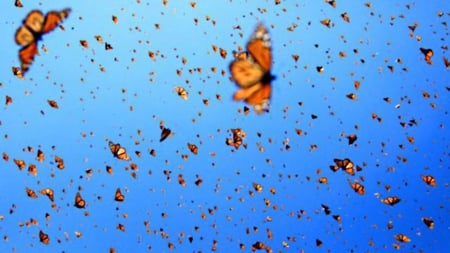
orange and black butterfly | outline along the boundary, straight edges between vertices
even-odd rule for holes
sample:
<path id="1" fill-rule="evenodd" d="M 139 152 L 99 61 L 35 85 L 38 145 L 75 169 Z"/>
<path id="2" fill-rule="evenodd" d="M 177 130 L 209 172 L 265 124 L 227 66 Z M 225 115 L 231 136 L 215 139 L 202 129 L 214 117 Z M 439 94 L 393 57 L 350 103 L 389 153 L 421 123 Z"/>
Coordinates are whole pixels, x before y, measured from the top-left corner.
<path id="1" fill-rule="evenodd" d="M 235 60 L 230 64 L 229 68 L 233 79 L 240 88 L 241 89 L 233 94 L 233 99 L 238 101 L 243 100 L 250 105 L 252 105 L 255 111 L 259 114 L 265 111 L 267 112 L 269 107 L 269 102 L 271 95 L 271 81 L 275 78 L 270 73 L 272 61 L 270 36 L 265 26 L 261 24 L 256 29 L 252 37 L 246 46 L 247 52 L 240 52 L 235 55 Z"/>
<path id="2" fill-rule="evenodd" d="M 79 192 L 78 191 L 75 197 L 75 207 L 80 208 L 85 208 L 86 204 L 85 200 L 84 200 Z"/>
<path id="3" fill-rule="evenodd" d="M 365 187 L 358 182 L 355 182 L 350 185 L 353 190 L 357 193 L 361 195 L 364 195 L 365 193 Z"/>
<path id="4" fill-rule="evenodd" d="M 425 217 L 423 217 L 422 220 L 426 226 L 430 229 L 433 229 L 434 227 L 434 221 L 432 219 Z"/>
<path id="5" fill-rule="evenodd" d="M 40 193 L 47 196 L 50 200 L 51 201 L 53 202 L 54 200 L 54 193 L 53 189 L 49 188 L 45 188 L 45 189 L 40 190 Z"/>
<path id="6" fill-rule="evenodd" d="M 381 200 L 382 203 L 393 206 L 401 201 L 401 199 L 395 196 L 390 196 L 392 197 L 388 197 Z"/>
<path id="7" fill-rule="evenodd" d="M 121 160 L 130 160 L 130 158 L 126 152 L 126 150 L 125 148 L 120 146 L 120 144 L 116 144 L 111 141 L 109 143 L 109 147 L 114 156 L 115 157 Z"/>
<path id="8" fill-rule="evenodd" d="M 32 63 L 36 54 L 39 54 L 38 49 L 38 41 L 41 40 L 43 35 L 53 30 L 61 24 L 63 20 L 67 18 L 70 13 L 71 9 L 65 9 L 61 11 L 52 11 L 48 12 L 45 16 L 41 11 L 37 10 L 32 10 L 23 21 L 23 23 L 21 27 L 17 29 L 15 36 L 15 40 L 18 45 L 22 46 L 19 52 L 19 57 L 21 64 L 21 69 L 24 74 L 27 71 Z"/>
<path id="9" fill-rule="evenodd" d="M 39 238 L 40 242 L 46 245 L 48 245 L 50 240 L 48 234 L 44 233 L 41 229 L 39 232 Z"/>
<path id="10" fill-rule="evenodd" d="M 403 234 L 396 234 L 394 237 L 397 241 L 406 243 L 411 242 L 411 240 L 407 235 Z"/>
<path id="11" fill-rule="evenodd" d="M 423 175 L 422 177 L 421 175 L 422 180 L 428 185 L 434 187 L 437 185 L 436 181 L 434 177 L 430 175 Z"/>
<path id="12" fill-rule="evenodd" d="M 198 149 L 197 145 L 189 143 L 187 143 L 187 145 L 189 149 L 193 154 L 197 155 L 198 153 Z"/>
<path id="13" fill-rule="evenodd" d="M 163 126 L 162 131 L 160 136 L 160 140 L 159 141 L 161 142 L 165 140 L 167 138 L 172 135 L 172 133 L 170 129 L 168 128 L 164 128 Z"/>
<path id="14" fill-rule="evenodd" d="M 432 64 L 432 60 L 431 59 L 434 54 L 433 50 L 430 48 L 431 49 L 422 48 L 421 46 L 420 50 L 424 55 L 424 59 L 428 64 Z"/>
<path id="15" fill-rule="evenodd" d="M 37 198 L 38 196 L 35 191 L 29 188 L 26 188 L 26 193 L 28 197 L 33 198 Z"/>
<path id="16" fill-rule="evenodd" d="M 120 189 L 121 188 L 117 188 L 116 193 L 115 191 L 115 196 L 114 200 L 119 202 L 123 202 L 125 198 L 125 197 L 122 193 Z"/>

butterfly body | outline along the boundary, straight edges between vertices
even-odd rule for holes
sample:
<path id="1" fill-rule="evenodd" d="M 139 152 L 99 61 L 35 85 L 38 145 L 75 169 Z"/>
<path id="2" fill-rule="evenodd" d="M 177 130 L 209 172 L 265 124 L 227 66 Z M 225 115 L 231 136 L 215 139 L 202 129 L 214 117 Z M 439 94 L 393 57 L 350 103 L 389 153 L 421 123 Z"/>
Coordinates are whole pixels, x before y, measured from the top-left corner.
<path id="1" fill-rule="evenodd" d="M 259 114 L 265 111 L 268 111 L 271 94 L 271 82 L 275 77 L 270 73 L 272 61 L 271 52 L 271 46 L 270 37 L 266 28 L 264 25 L 259 25 L 256 29 L 252 37 L 246 47 L 247 52 L 240 52 L 235 54 L 235 60 L 231 63 L 229 68 L 232 78 L 241 89 L 234 93 L 233 99 L 237 101 L 243 100 L 247 103 L 253 106 L 255 111 Z"/>

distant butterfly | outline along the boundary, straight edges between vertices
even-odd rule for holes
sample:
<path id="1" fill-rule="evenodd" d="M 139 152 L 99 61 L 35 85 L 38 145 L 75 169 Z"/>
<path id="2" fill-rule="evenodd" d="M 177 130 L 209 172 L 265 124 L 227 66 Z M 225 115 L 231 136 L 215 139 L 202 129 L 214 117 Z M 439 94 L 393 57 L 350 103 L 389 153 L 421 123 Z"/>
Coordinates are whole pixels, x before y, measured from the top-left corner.
<path id="1" fill-rule="evenodd" d="M 39 238 L 40 242 L 46 245 L 48 245 L 50 240 L 48 234 L 44 233 L 41 229 L 39 232 Z"/>
<path id="2" fill-rule="evenodd" d="M 431 49 L 422 48 L 421 46 L 420 50 L 424 55 L 424 59 L 428 64 L 432 64 L 432 60 L 431 59 L 434 54 L 433 50 L 430 48 Z"/>
<path id="3" fill-rule="evenodd" d="M 436 181 L 434 177 L 430 175 L 423 175 L 422 177 L 421 175 L 422 180 L 428 185 L 434 187 L 437 185 Z"/>
<path id="4" fill-rule="evenodd" d="M 38 196 L 35 191 L 29 188 L 26 188 L 26 193 L 28 197 L 33 198 L 37 198 Z"/>
<path id="5" fill-rule="evenodd" d="M 241 89 L 233 94 L 233 99 L 238 101 L 243 100 L 250 105 L 252 105 L 255 111 L 259 114 L 265 111 L 267 112 L 269 107 L 269 102 L 271 95 L 271 86 L 270 82 L 275 78 L 270 73 L 272 61 L 271 52 L 271 46 L 270 37 L 266 28 L 264 25 L 259 25 L 256 29 L 252 37 L 246 46 L 247 52 L 241 52 L 236 54 L 235 59 L 229 66 L 232 78 Z"/>
<path id="6" fill-rule="evenodd" d="M 110 150 L 114 156 L 115 157 L 121 160 L 130 160 L 130 158 L 126 152 L 126 149 L 123 147 L 119 145 L 121 144 L 116 144 L 111 141 L 110 140 L 109 145 Z"/>
<path id="7" fill-rule="evenodd" d="M 117 188 L 116 192 L 115 193 L 115 201 L 122 202 L 124 201 L 125 197 L 122 193 L 120 189 L 121 188 Z"/>
<path id="8" fill-rule="evenodd" d="M 382 203 L 393 206 L 401 201 L 401 199 L 395 196 L 391 196 L 381 200 Z"/>
<path id="9" fill-rule="evenodd" d="M 411 240 L 407 235 L 403 234 L 396 234 L 394 237 L 397 241 L 405 243 L 411 242 Z"/>
<path id="10" fill-rule="evenodd" d="M 172 134 L 171 130 L 168 128 L 163 128 L 160 136 L 160 140 L 159 140 L 160 142 L 164 141 L 167 137 L 171 136 Z"/>
<path id="11" fill-rule="evenodd" d="M 66 19 L 70 13 L 71 9 L 65 9 L 61 11 L 53 11 L 49 12 L 44 16 L 42 12 L 38 10 L 32 10 L 23 21 L 22 26 L 17 29 L 15 36 L 15 40 L 18 45 L 22 46 L 19 52 L 19 58 L 21 62 L 21 69 L 24 74 L 27 71 L 34 60 L 34 55 L 39 54 L 38 49 L 38 41 L 41 40 L 43 35 L 53 30 L 62 23 L 62 21 Z"/>
<path id="12" fill-rule="evenodd" d="M 355 182 L 350 185 L 353 190 L 357 193 L 361 195 L 364 195 L 365 194 L 365 190 L 364 186 L 357 182 Z"/>
<path id="13" fill-rule="evenodd" d="M 84 200 L 79 192 L 78 191 L 75 197 L 75 207 L 80 208 L 85 208 L 86 203 L 85 200 Z"/>

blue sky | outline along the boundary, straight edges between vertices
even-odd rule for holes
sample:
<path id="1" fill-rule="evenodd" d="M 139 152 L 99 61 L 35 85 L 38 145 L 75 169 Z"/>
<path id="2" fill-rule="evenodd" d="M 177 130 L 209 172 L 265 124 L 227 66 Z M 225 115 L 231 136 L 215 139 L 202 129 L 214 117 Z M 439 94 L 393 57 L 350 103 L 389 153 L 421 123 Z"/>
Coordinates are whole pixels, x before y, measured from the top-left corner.
<path id="1" fill-rule="evenodd" d="M 108 252 L 112 247 L 117 252 L 169 252 L 168 243 L 173 244 L 177 252 L 210 252 L 216 241 L 217 252 L 240 252 L 240 243 L 248 253 L 255 242 L 260 241 L 277 252 L 354 252 L 395 251 L 393 244 L 401 245 L 399 252 L 443 252 L 450 247 L 448 239 L 450 224 L 448 220 L 449 143 L 448 139 L 449 73 L 442 59 L 448 56 L 449 15 L 443 0 L 432 3 L 373 2 L 370 8 L 363 2 L 338 1 L 335 9 L 325 1 L 282 1 L 278 6 L 271 1 L 216 1 L 198 1 L 194 9 L 188 1 L 143 1 L 30 1 L 22 0 L 23 8 L 15 8 L 13 1 L 2 1 L 0 23 L 4 36 L 0 74 L 0 97 L 11 96 L 14 102 L 2 106 L 0 117 L 0 151 L 10 157 L 0 162 L 0 236 L 0 252 Z M 271 36 L 273 76 L 270 112 L 259 115 L 251 111 L 247 116 L 240 112 L 246 104 L 231 100 L 237 87 L 230 78 L 228 67 L 233 59 L 233 51 L 246 44 L 260 21 L 266 25 Z M 37 9 L 45 12 L 72 8 L 70 16 L 62 23 L 66 31 L 58 29 L 44 36 L 38 47 L 45 45 L 47 52 L 41 51 L 22 81 L 12 74 L 11 67 L 19 65 L 18 52 L 20 48 L 14 41 L 14 33 L 30 10 Z M 352 176 L 341 170 L 334 172 L 329 169 L 335 159 L 348 158 L 363 169 Z M 245 131 L 247 148 L 234 149 L 224 143 L 235 127 Z M 109 140 L 125 147 L 132 161 L 117 160 L 110 151 Z M 37 177 L 17 168 L 12 159 L 21 159 L 38 167 Z M 161 121 L 174 132 L 173 136 L 159 143 Z M 74 198 L 79 191 L 88 204 L 85 209 L 74 208 Z M 432 65 L 425 63 L 420 47 L 433 49 Z M 365 185 L 366 194 L 358 195 L 348 185 L 356 181 Z M 48 187 L 55 191 L 54 205 L 38 191 Z M 402 200 L 394 206 L 384 205 L 381 199 L 396 195 Z M 189 93 L 189 98 L 183 101 L 173 90 L 182 85 Z M 422 182 L 422 175 L 431 175 L 437 180 L 436 188 Z M 49 234 L 50 242 L 47 246 L 38 241 L 39 230 Z M 108 51 L 94 39 L 99 35 L 114 48 Z M 125 202 L 113 201 L 117 187 L 125 194 Z M 59 171 L 54 160 L 55 155 L 64 158 L 65 168 Z M 394 239 L 397 234 L 406 234 L 412 242 L 402 243 Z M 186 143 L 195 143 L 199 149 L 198 155 L 191 154 Z M 346 136 L 353 133 L 359 136 L 355 144 L 349 146 Z M 33 200 L 24 193 L 28 186 L 40 196 Z M 430 230 L 422 221 L 423 217 L 431 218 L 436 226 Z M 40 162 L 35 159 L 38 148 L 44 152 L 45 160 Z M 31 218 L 38 221 L 37 225 L 18 226 Z M 213 46 L 225 49 L 228 55 L 223 59 Z M 330 18 L 334 26 L 327 28 L 319 21 Z M 131 176 L 130 163 L 137 164 L 136 178 Z M 48 99 L 58 101 L 59 109 L 50 108 Z M 344 22 L 339 15 L 348 12 L 350 23 Z M 186 180 L 187 186 L 178 185 L 179 174 Z M 79 40 L 88 40 L 89 48 L 82 48 Z M 254 183 L 263 185 L 262 192 L 255 192 Z M 318 184 L 319 177 L 327 177 L 328 184 Z M 409 28 L 415 21 L 420 24 L 413 33 Z M 358 96 L 356 101 L 346 98 L 350 92 Z M 113 166 L 114 174 L 107 174 L 105 166 Z M 326 215 L 321 205 L 328 206 L 332 214 Z M 156 53 L 156 61 L 149 58 L 149 51 Z M 324 66 L 325 72 L 317 73 L 316 66 Z M 124 233 L 116 228 L 119 223 L 126 227 Z M 112 15 L 118 16 L 118 24 L 113 24 Z M 339 215 L 342 221 L 338 222 L 331 215 Z M 339 52 L 345 52 L 347 57 L 339 58 Z M 199 177 L 204 184 L 195 186 Z M 169 180 L 163 171 L 171 171 Z M 324 243 L 316 247 L 316 238 Z M 355 90 L 354 81 L 362 84 Z M 268 238 L 268 229 L 274 237 Z"/>

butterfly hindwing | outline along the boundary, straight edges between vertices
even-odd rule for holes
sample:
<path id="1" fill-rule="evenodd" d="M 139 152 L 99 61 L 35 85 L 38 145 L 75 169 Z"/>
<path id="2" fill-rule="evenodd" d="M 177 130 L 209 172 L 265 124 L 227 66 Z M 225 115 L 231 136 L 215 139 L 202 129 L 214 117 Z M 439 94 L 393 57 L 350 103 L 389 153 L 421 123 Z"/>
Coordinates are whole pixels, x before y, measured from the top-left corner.
<path id="1" fill-rule="evenodd" d="M 33 41 L 33 42 L 26 46 L 22 48 L 19 52 L 19 58 L 21 62 L 21 66 L 22 72 L 23 73 L 27 71 L 34 60 L 35 55 L 39 55 L 39 54 L 36 41 Z"/>

